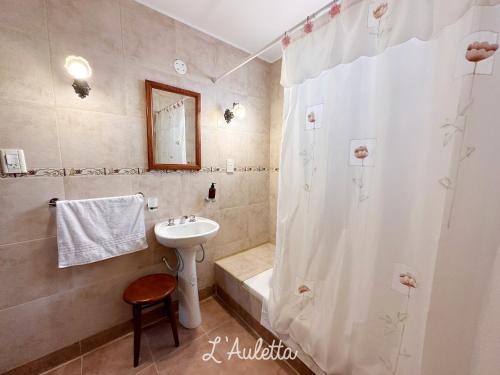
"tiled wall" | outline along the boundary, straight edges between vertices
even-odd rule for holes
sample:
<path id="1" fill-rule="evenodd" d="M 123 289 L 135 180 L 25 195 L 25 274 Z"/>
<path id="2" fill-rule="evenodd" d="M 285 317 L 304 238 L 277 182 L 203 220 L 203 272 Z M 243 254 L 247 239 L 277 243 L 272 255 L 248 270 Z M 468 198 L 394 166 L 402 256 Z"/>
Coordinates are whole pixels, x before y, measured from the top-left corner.
<path id="1" fill-rule="evenodd" d="M 270 74 L 271 97 L 270 100 L 271 105 L 270 112 L 270 119 L 271 123 L 270 134 L 270 155 L 269 204 L 269 226 L 270 242 L 275 243 L 277 206 L 278 184 L 278 179 L 280 160 L 280 153 L 282 130 L 283 87 L 280 85 L 281 69 L 281 59 L 271 65 Z"/>
<path id="2" fill-rule="evenodd" d="M 172 252 L 157 245 L 151 232 L 155 223 L 168 217 L 194 213 L 213 218 L 221 224 L 220 234 L 206 248 L 208 252 L 205 262 L 198 267 L 200 289 L 213 283 L 213 260 L 269 240 L 269 186 L 270 136 L 275 137 L 276 119 L 271 120 L 271 97 L 277 90 L 269 84 L 270 65 L 257 59 L 215 86 L 208 78 L 220 74 L 239 63 L 247 55 L 240 51 L 130 0 L 3 0 L 0 5 L 0 147 L 25 149 L 28 169 L 54 168 L 54 177 L 34 176 L 0 179 L 0 373 L 63 347 L 129 319 L 131 312 L 121 299 L 122 291 L 129 282 L 142 275 L 166 270 L 160 260 L 163 255 Z M 139 193 L 159 197 L 160 210 L 146 214 L 150 249 L 85 266 L 58 269 L 54 210 L 47 205 L 50 198 L 73 199 Z M 72 168 L 138 169 L 147 167 L 146 148 L 144 79 L 157 81 L 199 92 L 202 96 L 202 163 L 204 167 L 225 167 L 225 158 L 234 158 L 237 167 L 261 167 L 256 170 L 226 174 L 222 172 L 79 175 L 68 175 Z M 93 68 L 90 96 L 83 101 L 75 94 L 63 67 L 65 57 L 70 54 L 85 56 Z M 221 112 L 234 101 L 242 102 L 247 108 L 246 119 L 226 125 Z M 175 74 L 171 64 L 176 57 L 188 62 L 188 74 L 184 78 Z M 204 200 L 211 182 L 217 182 L 218 198 L 216 203 L 207 204 Z"/>

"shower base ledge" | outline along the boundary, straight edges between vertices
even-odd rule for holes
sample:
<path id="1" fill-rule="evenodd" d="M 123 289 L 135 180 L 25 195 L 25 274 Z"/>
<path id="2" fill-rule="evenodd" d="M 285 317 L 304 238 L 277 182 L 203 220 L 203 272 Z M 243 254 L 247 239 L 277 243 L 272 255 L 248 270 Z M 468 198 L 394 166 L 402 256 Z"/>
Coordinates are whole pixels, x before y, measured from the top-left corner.
<path id="1" fill-rule="evenodd" d="M 263 245 L 236 254 L 222 259 L 215 262 L 215 295 L 230 308 L 234 314 L 244 321 L 256 334 L 264 339 L 267 343 L 278 342 L 279 338 L 261 323 L 261 317 L 263 300 L 269 296 L 270 282 L 274 257 L 275 246 L 269 242 Z M 290 366 L 300 374 L 308 375 L 324 373 L 310 361 L 307 355 L 299 350 L 297 359 L 287 361 Z"/>

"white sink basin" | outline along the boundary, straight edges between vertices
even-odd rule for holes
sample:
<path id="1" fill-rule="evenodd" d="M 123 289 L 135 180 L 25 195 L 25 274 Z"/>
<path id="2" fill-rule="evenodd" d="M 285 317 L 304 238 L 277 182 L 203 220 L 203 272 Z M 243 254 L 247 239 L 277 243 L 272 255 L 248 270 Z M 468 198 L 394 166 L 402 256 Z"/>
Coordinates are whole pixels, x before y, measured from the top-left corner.
<path id="1" fill-rule="evenodd" d="M 192 329 L 198 327 L 201 323 L 201 316 L 199 304 L 196 269 L 196 255 L 200 245 L 214 237 L 219 230 L 219 224 L 209 219 L 197 217 L 194 222 L 187 221 L 181 225 L 179 219 L 174 220 L 174 225 L 168 225 L 168 222 L 157 223 L 154 230 L 157 241 L 161 244 L 165 246 L 177 249 L 177 254 L 180 267 L 178 271 L 179 313 L 179 321 L 184 327 Z"/>
<path id="2" fill-rule="evenodd" d="M 200 217 L 196 217 L 196 222 L 189 222 L 187 219 L 184 224 L 180 224 L 178 219 L 175 220 L 175 224 L 170 227 L 166 221 L 155 225 L 155 236 L 159 243 L 168 247 L 180 249 L 190 248 L 206 242 L 215 236 L 219 229 L 219 224 L 212 220 Z"/>

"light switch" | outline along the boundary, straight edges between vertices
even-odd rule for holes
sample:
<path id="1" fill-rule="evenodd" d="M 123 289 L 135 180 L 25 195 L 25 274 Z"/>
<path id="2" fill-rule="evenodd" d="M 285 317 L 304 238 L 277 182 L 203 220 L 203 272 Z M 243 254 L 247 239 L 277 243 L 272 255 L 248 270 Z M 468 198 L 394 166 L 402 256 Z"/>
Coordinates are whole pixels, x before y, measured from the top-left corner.
<path id="1" fill-rule="evenodd" d="M 234 173 L 234 168 L 235 164 L 234 163 L 234 159 L 227 159 L 226 164 L 226 169 L 227 173 Z"/>
<path id="2" fill-rule="evenodd" d="M 0 152 L 2 173 L 6 174 L 27 173 L 27 169 L 23 150 L 9 149 L 1 149 Z"/>

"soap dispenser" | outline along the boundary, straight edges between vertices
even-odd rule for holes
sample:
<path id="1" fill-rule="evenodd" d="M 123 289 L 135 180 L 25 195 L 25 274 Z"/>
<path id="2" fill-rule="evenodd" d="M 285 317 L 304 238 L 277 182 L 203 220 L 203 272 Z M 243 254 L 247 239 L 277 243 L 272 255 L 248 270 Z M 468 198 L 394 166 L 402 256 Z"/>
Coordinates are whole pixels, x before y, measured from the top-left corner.
<path id="1" fill-rule="evenodd" d="M 211 200 L 215 200 L 216 192 L 215 183 L 212 183 L 210 188 L 209 189 L 208 198 Z"/>

